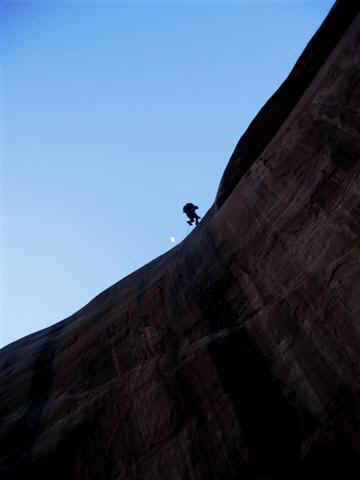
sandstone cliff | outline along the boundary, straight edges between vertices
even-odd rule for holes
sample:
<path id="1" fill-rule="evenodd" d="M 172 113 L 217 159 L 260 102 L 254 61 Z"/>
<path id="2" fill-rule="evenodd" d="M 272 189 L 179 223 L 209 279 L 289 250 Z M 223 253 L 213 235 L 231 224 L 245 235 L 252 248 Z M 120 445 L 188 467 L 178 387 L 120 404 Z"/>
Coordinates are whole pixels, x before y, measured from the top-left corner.
<path id="1" fill-rule="evenodd" d="M 323 478 L 333 474 L 345 479 L 358 477 L 360 446 L 360 330 L 359 326 L 360 304 L 360 8 L 353 2 L 338 0 L 327 18 L 302 55 L 286 81 L 263 108 L 238 143 L 223 176 L 215 203 L 199 226 L 181 244 L 107 290 L 74 315 L 60 323 L 11 344 L 0 351 L 0 478 L 16 479 L 31 475 L 38 479 L 190 480 L 287 479 Z"/>

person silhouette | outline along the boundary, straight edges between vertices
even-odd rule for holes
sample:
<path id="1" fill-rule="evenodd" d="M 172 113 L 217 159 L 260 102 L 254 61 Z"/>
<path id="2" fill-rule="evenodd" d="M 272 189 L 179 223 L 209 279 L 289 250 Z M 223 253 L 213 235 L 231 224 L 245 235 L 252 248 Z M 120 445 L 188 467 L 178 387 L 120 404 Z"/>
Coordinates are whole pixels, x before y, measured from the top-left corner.
<path id="1" fill-rule="evenodd" d="M 183 208 L 183 212 L 186 214 L 189 219 L 187 222 L 190 225 L 192 225 L 194 221 L 197 226 L 201 217 L 196 214 L 198 213 L 195 212 L 199 207 L 191 203 L 186 203 Z"/>

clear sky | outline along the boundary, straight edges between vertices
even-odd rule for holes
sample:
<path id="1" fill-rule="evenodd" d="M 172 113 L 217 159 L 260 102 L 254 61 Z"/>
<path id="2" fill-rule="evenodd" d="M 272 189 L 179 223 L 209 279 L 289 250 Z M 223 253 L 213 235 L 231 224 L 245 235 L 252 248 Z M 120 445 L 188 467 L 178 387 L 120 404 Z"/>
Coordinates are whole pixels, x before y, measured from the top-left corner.
<path id="1" fill-rule="evenodd" d="M 0 347 L 28 334 L 60 321 L 75 312 L 103 290 L 180 242 L 190 231 L 181 209 L 190 200 L 200 206 L 198 213 L 204 215 L 213 202 L 222 173 L 239 138 L 258 111 L 282 82 L 333 4 L 331 0 L 170 0 L 164 1 L 50 0 L 0 1 L 1 105 L 0 131 L 1 149 L 1 310 Z"/>

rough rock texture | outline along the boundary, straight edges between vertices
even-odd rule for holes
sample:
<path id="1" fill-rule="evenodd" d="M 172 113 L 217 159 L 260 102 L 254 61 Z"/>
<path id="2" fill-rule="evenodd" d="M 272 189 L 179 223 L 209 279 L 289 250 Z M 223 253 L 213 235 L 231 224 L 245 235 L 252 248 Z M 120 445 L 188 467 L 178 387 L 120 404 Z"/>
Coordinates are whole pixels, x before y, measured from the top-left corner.
<path id="1" fill-rule="evenodd" d="M 278 479 L 326 478 L 330 475 L 346 479 L 357 478 L 360 454 L 360 260 L 360 16 L 354 2 L 338 1 L 286 82 L 262 110 L 238 144 L 222 180 L 216 202 L 202 222 L 181 244 L 99 295 L 79 312 L 62 322 L 9 345 L 0 351 L 0 479 L 15 479 L 33 475 L 38 479 L 193 480 Z"/>

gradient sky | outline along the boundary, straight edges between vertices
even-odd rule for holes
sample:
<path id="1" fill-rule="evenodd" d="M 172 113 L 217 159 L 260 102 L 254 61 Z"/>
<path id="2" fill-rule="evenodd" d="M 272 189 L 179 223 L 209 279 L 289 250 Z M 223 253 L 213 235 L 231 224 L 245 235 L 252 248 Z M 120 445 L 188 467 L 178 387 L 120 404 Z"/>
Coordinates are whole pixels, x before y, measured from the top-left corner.
<path id="1" fill-rule="evenodd" d="M 1 97 L 0 137 L 1 143 L 1 309 L 0 347 L 70 316 L 106 288 L 172 247 L 170 236 L 174 236 L 177 244 L 191 231 L 182 212 L 182 205 L 190 200 L 199 205 L 199 215 L 204 215 L 213 202 L 222 173 L 239 138 L 257 112 L 280 85 L 333 4 L 327 0 L 156 1 L 58 0 L 0 1 Z"/>

